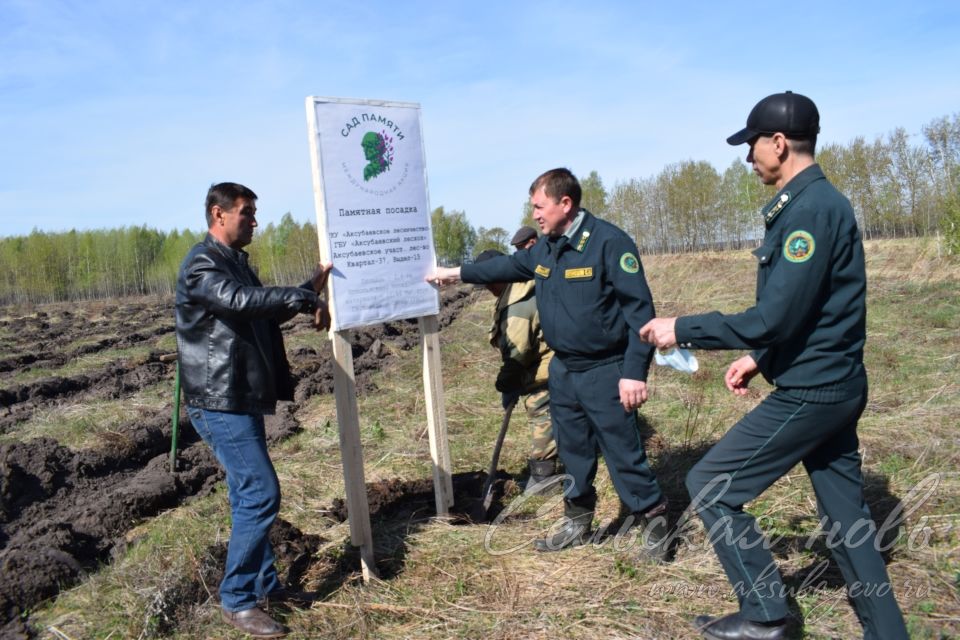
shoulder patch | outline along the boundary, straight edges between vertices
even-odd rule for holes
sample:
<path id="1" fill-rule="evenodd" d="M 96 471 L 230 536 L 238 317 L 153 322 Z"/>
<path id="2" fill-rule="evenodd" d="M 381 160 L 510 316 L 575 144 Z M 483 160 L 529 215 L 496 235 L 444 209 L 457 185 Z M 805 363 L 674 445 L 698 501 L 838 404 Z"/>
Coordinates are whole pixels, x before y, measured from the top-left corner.
<path id="1" fill-rule="evenodd" d="M 788 261 L 796 263 L 801 263 L 810 259 L 814 253 L 815 249 L 815 241 L 812 235 L 808 232 L 804 230 L 796 230 L 789 234 L 785 241 L 783 249 L 783 255 Z"/>
<path id="2" fill-rule="evenodd" d="M 625 252 L 620 259 L 620 265 L 623 271 L 631 274 L 639 272 L 640 264 L 636 256 L 630 252 Z"/>
<path id="3" fill-rule="evenodd" d="M 544 265 L 538 265 L 535 270 L 536 274 L 544 278 L 548 278 L 550 275 L 551 269 L 543 266 Z"/>

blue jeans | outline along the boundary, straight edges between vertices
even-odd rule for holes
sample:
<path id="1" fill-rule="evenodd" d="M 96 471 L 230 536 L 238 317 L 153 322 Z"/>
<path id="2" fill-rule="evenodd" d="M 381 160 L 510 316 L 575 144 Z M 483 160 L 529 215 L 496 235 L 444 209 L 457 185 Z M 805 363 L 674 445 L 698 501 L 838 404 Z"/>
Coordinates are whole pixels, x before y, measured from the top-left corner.
<path id="1" fill-rule="evenodd" d="M 280 501 L 279 482 L 267 450 L 263 415 L 214 411 L 190 407 L 187 412 L 197 432 L 211 448 L 225 471 L 231 508 L 232 526 L 228 548 L 224 576 L 220 586 L 221 603 L 224 610 L 233 612 L 246 610 L 256 606 L 257 600 L 280 587 L 274 562 L 274 556 L 269 540 L 269 531 L 279 511 Z"/>

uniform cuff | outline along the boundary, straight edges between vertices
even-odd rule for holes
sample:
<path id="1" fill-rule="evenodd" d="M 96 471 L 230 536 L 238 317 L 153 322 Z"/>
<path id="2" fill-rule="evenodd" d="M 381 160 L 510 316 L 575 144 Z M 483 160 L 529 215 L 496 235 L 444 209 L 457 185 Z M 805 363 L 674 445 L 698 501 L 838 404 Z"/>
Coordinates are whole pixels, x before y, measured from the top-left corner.
<path id="1" fill-rule="evenodd" d="M 631 365 L 624 361 L 622 377 L 628 379 L 636 380 L 646 382 L 649 368 L 649 366 L 644 366 L 644 364 L 635 364 Z"/>
<path id="2" fill-rule="evenodd" d="M 678 317 L 675 322 L 675 326 L 674 331 L 675 335 L 675 339 L 679 348 L 687 349 L 696 347 L 693 336 L 694 320 L 695 316 L 686 316 L 684 317 Z"/>

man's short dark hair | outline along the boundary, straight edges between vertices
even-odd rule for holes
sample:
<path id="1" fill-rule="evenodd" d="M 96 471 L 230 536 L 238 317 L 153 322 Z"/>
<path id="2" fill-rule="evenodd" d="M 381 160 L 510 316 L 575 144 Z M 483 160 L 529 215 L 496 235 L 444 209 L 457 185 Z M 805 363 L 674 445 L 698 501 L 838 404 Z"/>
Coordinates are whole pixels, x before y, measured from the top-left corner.
<path id="1" fill-rule="evenodd" d="M 788 137 L 792 151 L 799 154 L 804 154 L 813 157 L 815 154 L 817 136 L 813 134 L 813 136 L 801 138 L 801 137 Z"/>
<path id="2" fill-rule="evenodd" d="M 256 201 L 257 196 L 252 190 L 245 186 L 237 183 L 227 182 L 213 184 L 208 191 L 205 203 L 205 211 L 208 228 L 212 225 L 213 220 L 212 215 L 212 208 L 217 205 L 222 209 L 227 210 L 231 209 L 238 198 L 242 198 L 250 202 Z"/>
<path id="3" fill-rule="evenodd" d="M 531 184 L 529 195 L 534 195 L 539 188 L 543 187 L 546 195 L 558 203 L 565 196 L 570 197 L 575 211 L 579 209 L 582 192 L 580 184 L 571 171 L 565 168 L 556 168 L 542 174 Z"/>

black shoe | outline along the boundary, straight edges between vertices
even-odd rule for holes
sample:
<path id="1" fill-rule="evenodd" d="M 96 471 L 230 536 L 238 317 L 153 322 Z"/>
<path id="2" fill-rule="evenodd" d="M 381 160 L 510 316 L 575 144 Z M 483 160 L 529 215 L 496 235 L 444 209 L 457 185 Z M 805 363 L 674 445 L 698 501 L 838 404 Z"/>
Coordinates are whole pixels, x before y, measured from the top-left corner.
<path id="1" fill-rule="evenodd" d="M 565 475 L 550 475 L 552 476 L 540 477 L 530 476 L 524 486 L 523 495 L 528 496 L 536 495 L 549 496 L 553 496 L 562 493 L 563 482 Z"/>
<path id="2" fill-rule="evenodd" d="M 694 624 L 704 637 L 710 640 L 785 640 L 787 625 L 785 620 L 769 622 L 756 622 L 743 619 L 739 612 L 717 618 L 712 616 L 702 615 L 695 618 Z"/>
<path id="3" fill-rule="evenodd" d="M 664 499 L 640 516 L 636 526 L 640 527 L 640 555 L 642 559 L 658 563 L 669 561 L 673 539 L 670 533 L 670 528 L 667 520 L 668 512 L 668 501 Z"/>
<path id="4" fill-rule="evenodd" d="M 576 505 L 569 501 L 565 501 L 565 507 L 564 511 L 565 521 L 560 530 L 553 534 L 534 541 L 534 549 L 539 552 L 552 552 L 583 545 L 589 541 L 594 513 L 594 508 Z"/>
<path id="5" fill-rule="evenodd" d="M 524 488 L 524 495 L 540 494 L 545 495 L 553 495 L 561 491 L 563 476 L 558 473 L 557 462 L 556 458 L 542 460 L 532 459 L 528 460 L 529 475 Z"/>

